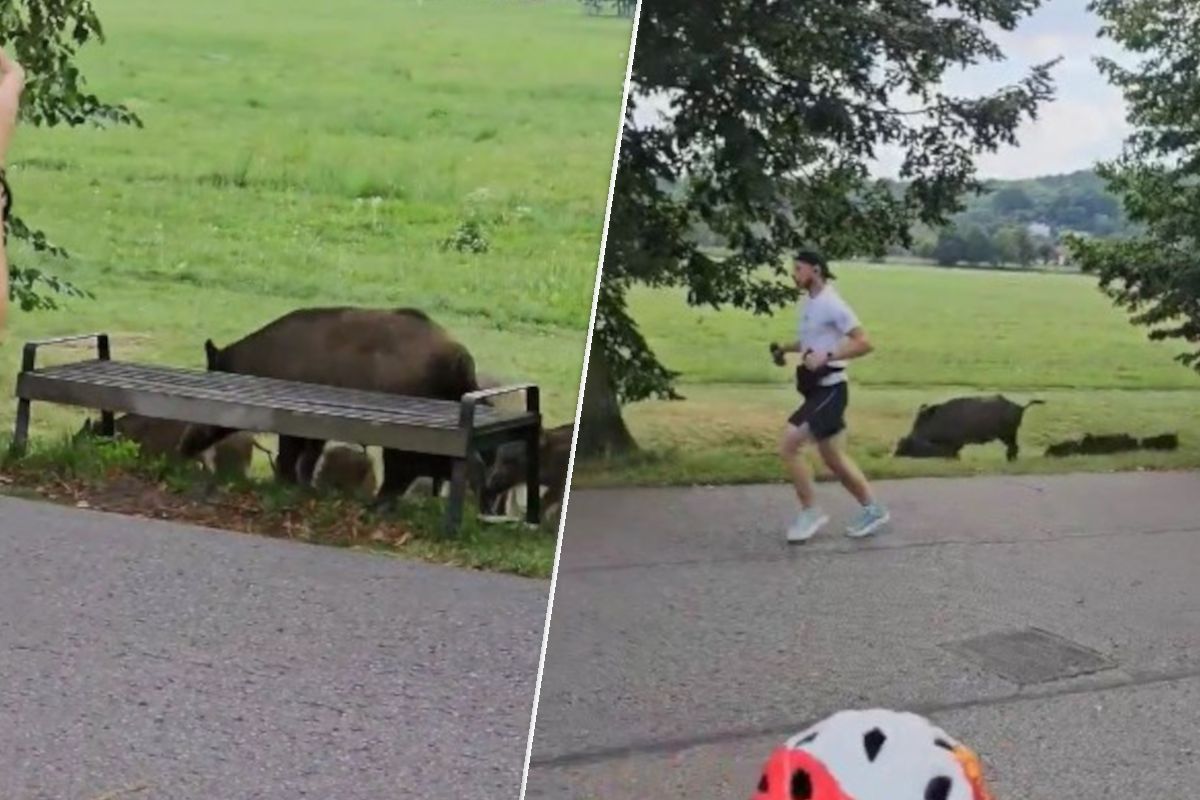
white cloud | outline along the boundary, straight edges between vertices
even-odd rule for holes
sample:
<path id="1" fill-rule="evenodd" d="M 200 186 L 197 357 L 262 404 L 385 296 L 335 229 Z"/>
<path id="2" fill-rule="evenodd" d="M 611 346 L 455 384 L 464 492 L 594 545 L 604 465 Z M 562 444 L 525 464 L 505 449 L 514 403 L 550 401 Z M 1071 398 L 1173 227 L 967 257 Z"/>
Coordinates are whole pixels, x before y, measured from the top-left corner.
<path id="1" fill-rule="evenodd" d="M 1076 171 L 1093 167 L 1097 161 L 1116 157 L 1128 132 L 1123 97 L 1099 72 L 1092 59 L 1099 54 L 1127 63 L 1132 60 L 1110 41 L 1096 38 L 1099 20 L 1086 11 L 1085 0 L 1048 0 L 1038 12 L 1012 32 L 989 31 L 1007 57 L 1002 64 L 987 64 L 953 75 L 946 82 L 946 91 L 976 97 L 1021 79 L 1031 66 L 1063 56 L 1063 61 L 1054 69 L 1055 99 L 1041 106 L 1038 120 L 1025 122 L 1018 131 L 1018 147 L 1006 147 L 996 153 L 980 155 L 978 162 L 981 176 L 992 178 L 1021 178 Z M 875 174 L 896 176 L 902 155 L 888 148 L 879 152 Z M 665 97 L 639 108 L 638 124 L 658 124 Z"/>
<path id="2" fill-rule="evenodd" d="M 1113 91 L 1109 96 L 1092 101 L 1061 100 L 1045 107 L 1039 114 L 1039 120 L 1024 123 L 1018 134 L 1019 148 L 1007 147 L 996 153 L 981 157 L 978 162 L 981 175 L 988 177 L 1026 177 L 1070 172 L 1093 167 L 1097 161 L 1109 159 L 1117 155 L 1129 130 L 1123 116 L 1123 103 L 1119 94 Z"/>

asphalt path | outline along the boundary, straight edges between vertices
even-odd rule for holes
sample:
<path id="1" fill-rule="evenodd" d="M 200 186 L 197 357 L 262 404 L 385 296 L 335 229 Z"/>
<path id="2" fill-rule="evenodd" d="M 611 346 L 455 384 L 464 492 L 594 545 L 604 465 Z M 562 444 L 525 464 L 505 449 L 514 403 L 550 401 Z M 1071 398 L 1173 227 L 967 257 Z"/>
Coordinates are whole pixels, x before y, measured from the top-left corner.
<path id="1" fill-rule="evenodd" d="M 4 800 L 156 800 L 160 798 L 245 800 L 518 797 L 550 583 L 441 567 L 367 554 L 0 497 L 0 797 Z"/>
<path id="2" fill-rule="evenodd" d="M 877 486 L 895 516 L 890 530 L 869 541 L 851 541 L 839 534 L 852 506 L 836 486 L 818 487 L 834 523 L 807 545 L 788 547 L 782 537 L 795 503 L 784 486 L 573 492 L 570 501 L 526 797 L 612 800 L 669 797 L 750 798 L 766 753 L 786 736 L 841 708 L 880 706 L 924 712 L 980 752 L 998 800 L 1053 800 L 1080 795 L 1186 797 L 1200 784 L 1200 505 L 1200 473 L 1132 474 L 896 481 Z"/>

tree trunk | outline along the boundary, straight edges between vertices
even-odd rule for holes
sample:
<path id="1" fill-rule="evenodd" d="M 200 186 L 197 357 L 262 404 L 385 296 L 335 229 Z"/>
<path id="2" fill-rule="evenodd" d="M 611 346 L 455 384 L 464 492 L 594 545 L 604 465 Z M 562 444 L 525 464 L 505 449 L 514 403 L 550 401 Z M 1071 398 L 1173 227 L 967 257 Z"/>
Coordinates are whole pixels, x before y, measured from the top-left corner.
<path id="1" fill-rule="evenodd" d="M 584 395 L 576 451 L 577 458 L 587 459 L 626 454 L 637 449 L 637 445 L 624 422 L 607 363 L 599 347 L 593 347 L 584 389 Z"/>

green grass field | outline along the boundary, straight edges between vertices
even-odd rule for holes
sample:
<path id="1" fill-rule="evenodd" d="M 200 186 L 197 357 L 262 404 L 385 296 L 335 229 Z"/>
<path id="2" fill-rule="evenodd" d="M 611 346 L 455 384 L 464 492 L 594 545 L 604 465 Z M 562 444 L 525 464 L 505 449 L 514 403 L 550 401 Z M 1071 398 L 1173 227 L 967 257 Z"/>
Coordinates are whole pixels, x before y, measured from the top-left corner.
<path id="1" fill-rule="evenodd" d="M 1145 329 L 1132 326 L 1087 276 L 943 269 L 900 265 L 846 264 L 835 267 L 841 292 L 856 308 L 877 347 L 875 353 L 851 365 L 850 448 L 872 476 L 887 477 L 1183 467 L 1200 466 L 1200 376 L 1173 360 L 1179 345 L 1148 342 Z M 782 424 L 799 400 L 791 385 L 792 370 L 775 367 L 767 351 L 769 341 L 795 338 L 796 311 L 786 308 L 772 318 L 731 310 L 692 309 L 674 292 L 643 290 L 631 298 L 632 311 L 666 365 L 681 372 L 682 402 L 649 401 L 626 408 L 627 423 L 646 452 L 627 462 L 588 464 L 577 471 L 576 485 L 773 481 L 783 479 L 775 447 Z M 1022 430 L 1020 460 L 1009 465 L 1000 444 L 967 447 L 960 462 L 891 458 L 896 440 L 907 431 L 920 404 L 962 395 L 997 391 L 1021 403 L 1038 397 L 1047 404 L 1029 409 Z M 1047 444 L 1092 433 L 1128 432 L 1141 437 L 1168 431 L 1179 433 L 1182 447 L 1174 453 L 1047 459 L 1042 455 Z"/>
<path id="2" fill-rule="evenodd" d="M 200 367 L 206 336 L 225 344 L 292 308 L 325 304 L 414 305 L 428 310 L 471 347 L 482 373 L 541 383 L 548 425 L 574 416 L 629 42 L 630 20 L 586 16 L 574 0 L 539 2 L 471 0 L 324 3 L 310 0 L 157 4 L 146 0 L 110 0 L 99 8 L 109 41 L 86 48 L 82 64 L 91 89 L 106 100 L 127 103 L 145 121 L 145 129 L 21 129 L 13 146 L 10 174 L 21 216 L 73 253 L 70 261 L 44 259 L 14 245 L 14 261 L 53 272 L 96 294 L 96 300 L 67 299 L 57 313 L 14 313 L 0 355 L 0 394 L 10 398 L 22 340 L 102 329 L 113 334 L 114 356 Z M 469 220 L 481 224 L 491 247 L 483 255 L 444 250 L 439 244 Z M 45 438 L 79 426 L 80 412 L 35 406 L 34 437 Z M 0 426 L 11 426 L 12 403 L 0 405 Z"/>

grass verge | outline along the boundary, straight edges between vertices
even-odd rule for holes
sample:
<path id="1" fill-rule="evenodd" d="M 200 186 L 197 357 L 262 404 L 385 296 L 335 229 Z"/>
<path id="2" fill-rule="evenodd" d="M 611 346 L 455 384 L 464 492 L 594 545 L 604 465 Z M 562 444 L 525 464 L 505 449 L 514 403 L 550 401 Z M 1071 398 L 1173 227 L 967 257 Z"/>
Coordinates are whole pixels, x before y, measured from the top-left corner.
<path id="1" fill-rule="evenodd" d="M 443 505 L 438 499 L 406 498 L 392 512 L 375 513 L 358 497 L 317 494 L 310 490 L 279 485 L 269 480 L 231 478 L 204 473 L 198 466 L 142 457 L 135 444 L 82 437 L 74 442 L 65 437 L 32 444 L 27 454 L 19 459 L 9 455 L 9 439 L 0 439 L 0 492 L 144 518 L 163 519 L 245 533 L 401 556 L 448 565 L 548 580 L 553 566 L 555 535 L 515 523 L 481 523 L 468 502 L 460 534 L 451 538 L 441 531 Z"/>
<path id="2" fill-rule="evenodd" d="M 836 264 L 837 288 L 858 312 L 875 346 L 875 353 L 851 365 L 848 445 L 871 478 L 891 478 L 1200 468 L 1200 376 L 1172 359 L 1180 350 L 1179 342 L 1152 342 L 1097 290 L 1095 277 L 1021 272 L 948 270 L 925 266 Z M 630 294 L 631 307 L 649 342 L 668 367 L 681 371 L 679 389 L 684 401 L 645 401 L 625 407 L 624 418 L 643 451 L 632 458 L 576 464 L 574 486 L 733 484 L 783 481 L 776 445 L 788 416 L 801 402 L 792 385 L 793 371 L 772 364 L 767 343 L 795 337 L 796 313 L 789 308 L 767 318 L 734 309 L 690 308 L 676 290 L 638 288 Z M 1020 432 L 1021 456 L 1007 463 L 1000 443 L 966 447 L 960 461 L 892 458 L 897 440 L 909 431 L 918 407 L 958 396 L 1001 393 L 1020 403 L 1042 398 L 1046 404 L 1029 408 Z M 1047 445 L 1092 434 L 1128 433 L 1140 438 L 1169 432 L 1179 435 L 1180 449 L 1168 453 L 1143 451 L 1098 457 L 1046 458 Z M 813 463 L 821 480 L 829 478 L 820 464 Z"/>

